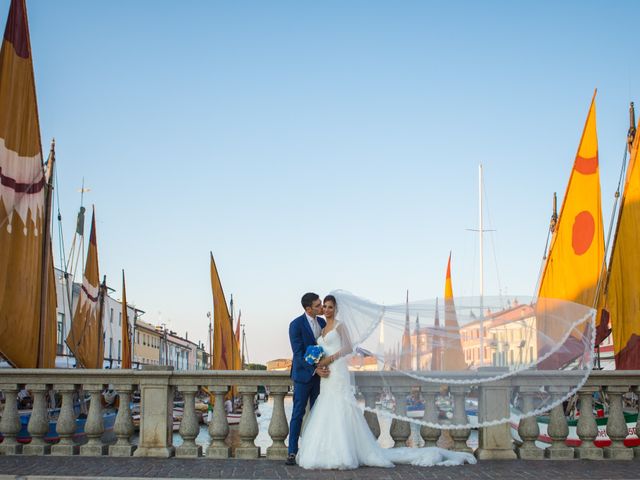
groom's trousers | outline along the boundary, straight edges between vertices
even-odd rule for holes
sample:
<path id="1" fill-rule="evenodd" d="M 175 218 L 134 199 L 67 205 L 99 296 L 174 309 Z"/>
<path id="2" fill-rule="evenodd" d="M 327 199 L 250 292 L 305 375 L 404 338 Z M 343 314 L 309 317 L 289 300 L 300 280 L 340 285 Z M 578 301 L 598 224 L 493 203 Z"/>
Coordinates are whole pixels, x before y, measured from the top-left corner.
<path id="1" fill-rule="evenodd" d="M 320 391 L 320 378 L 314 375 L 310 383 L 304 383 L 294 382 L 294 386 L 293 409 L 290 424 L 288 451 L 289 454 L 297 454 L 298 450 L 298 441 L 303 419 L 307 405 L 310 401 L 310 408 L 312 407 Z"/>

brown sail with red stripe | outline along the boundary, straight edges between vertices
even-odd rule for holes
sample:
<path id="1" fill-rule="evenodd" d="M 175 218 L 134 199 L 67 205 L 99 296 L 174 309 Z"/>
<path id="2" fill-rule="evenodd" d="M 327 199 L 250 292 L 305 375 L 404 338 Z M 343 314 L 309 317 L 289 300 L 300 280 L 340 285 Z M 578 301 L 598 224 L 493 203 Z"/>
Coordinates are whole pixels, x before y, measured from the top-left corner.
<path id="1" fill-rule="evenodd" d="M 20 368 L 51 367 L 55 365 L 56 320 L 55 279 L 51 254 L 48 217 L 47 180 L 44 172 L 33 68 L 26 11 L 25 0 L 12 0 L 0 53 L 0 354 L 12 365 Z"/>

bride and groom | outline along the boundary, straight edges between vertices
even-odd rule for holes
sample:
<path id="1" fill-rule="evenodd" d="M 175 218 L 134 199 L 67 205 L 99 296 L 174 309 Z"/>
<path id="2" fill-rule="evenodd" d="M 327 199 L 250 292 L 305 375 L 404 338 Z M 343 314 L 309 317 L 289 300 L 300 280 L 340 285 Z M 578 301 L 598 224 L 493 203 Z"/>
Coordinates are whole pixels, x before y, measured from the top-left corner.
<path id="1" fill-rule="evenodd" d="M 287 465 L 297 464 L 306 469 L 352 469 L 362 466 L 393 467 L 397 462 L 424 466 L 437 465 L 456 465 L 476 462 L 472 454 L 449 451 L 435 447 L 419 448 L 396 448 L 386 449 L 379 446 L 362 413 L 355 401 L 346 356 L 353 352 L 347 326 L 335 319 L 339 306 L 333 294 L 326 296 L 323 303 L 316 293 L 306 293 L 301 300 L 304 313 L 289 324 L 289 336 L 293 354 L 291 374 L 294 385 L 293 409 L 290 424 Z M 304 358 L 308 348 L 314 345 L 322 346 L 324 355 L 317 364 L 311 365 Z M 312 408 L 298 449 L 299 438 L 307 404 Z"/>

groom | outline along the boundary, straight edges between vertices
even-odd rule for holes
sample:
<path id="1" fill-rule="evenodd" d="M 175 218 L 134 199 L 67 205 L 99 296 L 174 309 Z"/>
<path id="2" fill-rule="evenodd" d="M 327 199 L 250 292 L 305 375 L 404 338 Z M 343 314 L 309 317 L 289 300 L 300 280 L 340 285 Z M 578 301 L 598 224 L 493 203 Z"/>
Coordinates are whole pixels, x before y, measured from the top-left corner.
<path id="1" fill-rule="evenodd" d="M 301 301 L 304 313 L 291 322 L 289 328 L 289 336 L 293 355 L 291 373 L 294 385 L 293 409 L 290 424 L 287 465 L 295 465 L 295 461 L 298 450 L 298 440 L 307 403 L 312 407 L 320 391 L 320 377 L 328 377 L 329 371 L 327 367 L 316 367 L 307 363 L 304 358 L 307 348 L 312 345 L 317 345 L 316 341 L 325 325 L 325 321 L 318 316 L 322 311 L 322 303 L 318 295 L 314 293 L 307 293 L 302 296 Z"/>

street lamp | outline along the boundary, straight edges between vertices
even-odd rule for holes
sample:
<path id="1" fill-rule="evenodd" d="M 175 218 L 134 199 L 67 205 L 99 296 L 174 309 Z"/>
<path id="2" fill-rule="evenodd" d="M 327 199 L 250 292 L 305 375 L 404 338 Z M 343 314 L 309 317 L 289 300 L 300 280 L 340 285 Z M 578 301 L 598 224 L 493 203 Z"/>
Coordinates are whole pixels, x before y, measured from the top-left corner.
<path id="1" fill-rule="evenodd" d="M 213 369 L 213 339 L 212 330 L 211 313 L 209 310 L 206 314 L 206 315 L 209 320 L 209 363 L 209 369 Z"/>

